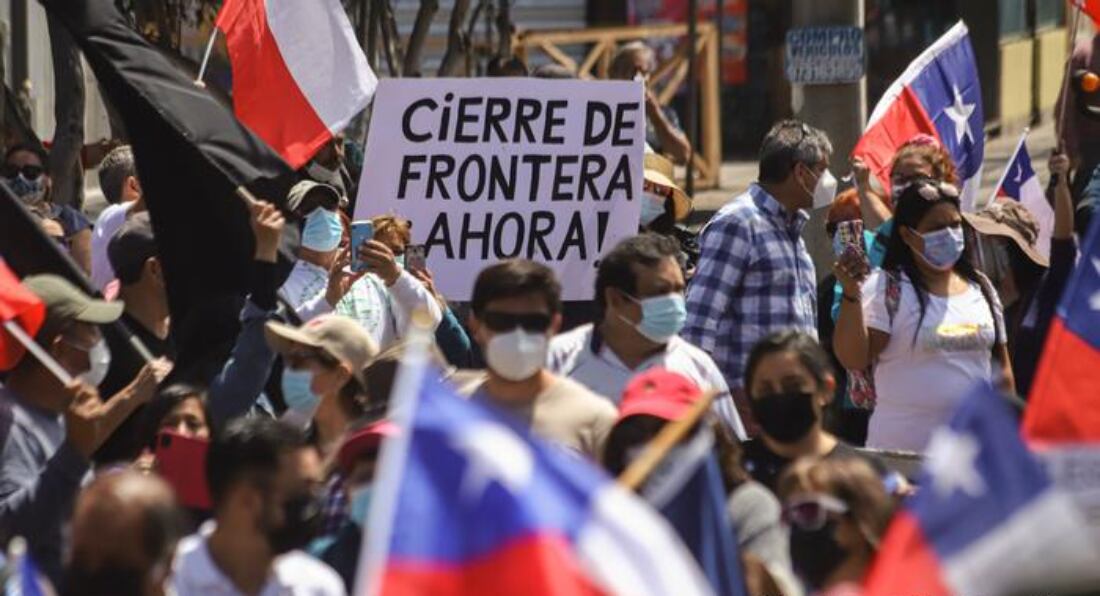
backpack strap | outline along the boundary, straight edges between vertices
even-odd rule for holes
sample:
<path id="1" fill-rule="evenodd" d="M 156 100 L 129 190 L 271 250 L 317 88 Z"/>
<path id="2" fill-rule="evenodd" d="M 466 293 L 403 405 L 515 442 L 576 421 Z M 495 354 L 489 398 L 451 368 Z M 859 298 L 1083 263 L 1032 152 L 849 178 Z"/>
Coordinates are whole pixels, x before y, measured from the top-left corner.
<path id="1" fill-rule="evenodd" d="M 994 322 L 995 336 L 995 345 L 1003 344 L 1007 342 L 1007 335 L 1004 327 L 1003 312 L 995 289 L 990 279 L 981 270 L 975 270 L 981 291 L 990 310 Z M 998 311 L 1002 311 L 999 315 Z"/>
<path id="2" fill-rule="evenodd" d="M 887 311 L 890 325 L 892 330 L 893 323 L 899 307 L 901 294 L 901 281 L 899 273 L 893 270 L 883 270 L 887 277 L 885 295 L 885 304 Z"/>

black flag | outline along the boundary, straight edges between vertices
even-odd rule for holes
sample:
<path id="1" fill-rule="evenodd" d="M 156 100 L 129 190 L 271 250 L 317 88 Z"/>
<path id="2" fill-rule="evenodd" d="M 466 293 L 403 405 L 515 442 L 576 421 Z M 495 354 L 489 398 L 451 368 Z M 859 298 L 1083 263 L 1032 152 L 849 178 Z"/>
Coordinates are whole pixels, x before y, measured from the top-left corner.
<path id="1" fill-rule="evenodd" d="M 234 313 L 227 313 L 248 287 L 254 244 L 246 204 L 235 194 L 238 187 L 247 186 L 259 197 L 282 206 L 293 172 L 276 153 L 244 127 L 227 108 L 194 82 L 132 30 L 110 0 L 41 0 L 46 9 L 70 31 L 93 70 L 104 94 L 120 115 L 134 151 L 137 168 L 165 272 L 175 340 L 178 351 L 177 367 L 186 367 L 210 354 L 210 349 L 230 343 L 236 332 Z"/>

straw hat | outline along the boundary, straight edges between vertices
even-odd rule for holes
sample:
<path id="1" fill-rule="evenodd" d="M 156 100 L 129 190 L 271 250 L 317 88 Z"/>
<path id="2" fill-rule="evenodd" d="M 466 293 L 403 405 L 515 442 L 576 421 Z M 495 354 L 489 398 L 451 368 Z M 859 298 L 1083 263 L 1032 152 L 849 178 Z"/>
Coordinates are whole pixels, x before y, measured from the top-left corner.
<path id="1" fill-rule="evenodd" d="M 644 155 L 644 190 L 672 198 L 673 202 L 674 219 L 681 222 L 692 211 L 692 201 L 686 194 L 674 181 L 674 167 L 671 161 L 656 153 L 648 152 Z"/>
<path id="2" fill-rule="evenodd" d="M 1039 225 L 1029 210 L 1017 201 L 1009 199 L 996 199 L 980 211 L 975 213 L 963 213 L 963 217 L 978 233 L 988 236 L 996 236 L 1010 238 L 1024 254 L 1036 264 L 1045 267 L 1049 267 L 1049 260 L 1040 253 L 1037 246 L 1039 231 Z"/>

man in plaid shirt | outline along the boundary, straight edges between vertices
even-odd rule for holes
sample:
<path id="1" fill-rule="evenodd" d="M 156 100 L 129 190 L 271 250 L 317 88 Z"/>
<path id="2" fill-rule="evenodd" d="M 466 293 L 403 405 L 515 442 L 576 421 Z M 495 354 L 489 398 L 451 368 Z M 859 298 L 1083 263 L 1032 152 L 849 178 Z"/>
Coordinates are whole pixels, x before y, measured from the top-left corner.
<path id="1" fill-rule="evenodd" d="M 701 257 L 687 293 L 688 320 L 681 336 L 711 355 L 723 373 L 750 435 L 758 434 L 743 388 L 744 365 L 751 349 L 759 339 L 777 330 L 794 328 L 816 336 L 816 270 L 800 233 L 809 219 L 808 209 L 827 206 L 835 195 L 836 181 L 826 167 L 833 149 L 826 134 L 799 121 L 787 120 L 775 125 L 764 140 L 760 152 L 758 182 L 721 209 L 706 226 L 700 237 Z"/>

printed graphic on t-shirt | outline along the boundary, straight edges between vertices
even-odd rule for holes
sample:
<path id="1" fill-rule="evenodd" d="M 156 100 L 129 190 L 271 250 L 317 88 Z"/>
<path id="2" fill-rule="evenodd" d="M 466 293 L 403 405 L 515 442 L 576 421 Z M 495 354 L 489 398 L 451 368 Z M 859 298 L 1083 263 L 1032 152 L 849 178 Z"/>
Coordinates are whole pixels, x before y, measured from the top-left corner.
<path id="1" fill-rule="evenodd" d="M 945 352 L 960 352 L 983 351 L 990 348 L 994 331 L 991 325 L 978 323 L 944 323 L 934 326 L 926 326 L 921 332 L 920 343 L 926 351 Z"/>

